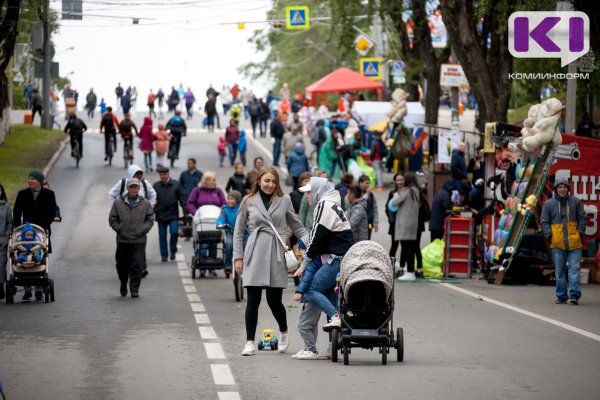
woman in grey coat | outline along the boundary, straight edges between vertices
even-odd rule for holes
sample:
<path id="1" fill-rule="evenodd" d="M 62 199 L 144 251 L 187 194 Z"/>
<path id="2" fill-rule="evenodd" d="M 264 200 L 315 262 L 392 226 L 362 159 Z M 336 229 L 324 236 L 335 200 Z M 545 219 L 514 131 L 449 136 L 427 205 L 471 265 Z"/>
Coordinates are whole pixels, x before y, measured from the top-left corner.
<path id="1" fill-rule="evenodd" d="M 5 285 L 7 274 L 6 269 L 8 258 L 8 244 L 13 228 L 13 214 L 7 201 L 7 197 L 3 186 L 0 183 L 0 300 L 5 298 L 5 294 L 4 285 Z"/>
<path id="2" fill-rule="evenodd" d="M 284 254 L 284 248 L 276 236 L 269 222 L 275 227 L 279 236 L 285 240 L 286 227 L 289 226 L 295 236 L 308 244 L 308 235 L 294 211 L 290 197 L 282 192 L 277 171 L 273 168 L 265 168 L 260 173 L 249 194 L 242 202 L 237 217 L 234 232 L 234 244 L 233 255 L 235 267 L 238 274 L 243 274 L 243 281 L 247 291 L 247 304 L 245 316 L 247 339 L 242 355 L 249 356 L 255 353 L 255 336 L 258 318 L 258 310 L 261 300 L 263 287 L 266 292 L 267 303 L 279 325 L 281 334 L 278 346 L 280 352 L 285 352 L 289 344 L 286 310 L 282 302 L 283 289 L 287 286 L 288 275 Z M 249 233 L 246 246 L 244 249 L 244 233 L 247 228 Z"/>
<path id="3" fill-rule="evenodd" d="M 418 188 L 415 174 L 409 171 L 405 176 L 404 186 L 395 193 L 390 201 L 392 207 L 399 207 L 396 213 L 394 239 L 400 241 L 401 249 L 401 259 L 407 261 L 407 271 L 399 280 L 415 280 L 414 265 L 415 259 L 415 255 L 418 250 L 419 243 L 417 241 L 420 201 L 420 192 Z"/>

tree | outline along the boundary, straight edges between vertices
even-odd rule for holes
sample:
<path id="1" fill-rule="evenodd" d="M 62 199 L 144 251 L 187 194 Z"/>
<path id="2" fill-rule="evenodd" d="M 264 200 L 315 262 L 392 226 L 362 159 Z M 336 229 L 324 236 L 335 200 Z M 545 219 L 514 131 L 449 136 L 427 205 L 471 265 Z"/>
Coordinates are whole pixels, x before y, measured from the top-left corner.
<path id="1" fill-rule="evenodd" d="M 511 83 L 508 76 L 513 70 L 513 59 L 508 49 L 508 19 L 511 13 L 515 11 L 516 2 L 507 0 L 489 1 L 478 2 L 476 10 L 473 0 L 440 0 L 445 24 L 448 30 L 452 47 L 462 66 L 478 105 L 480 122 L 505 121 L 510 97 Z M 488 35 L 491 42 L 488 47 Z"/>
<path id="2" fill-rule="evenodd" d="M 20 0 L 0 0 L 0 16 L 1 20 L 0 25 L 0 144 L 4 142 L 4 138 L 10 127 L 10 107 L 8 95 L 8 90 L 10 82 L 8 83 L 7 68 L 12 57 L 18 30 L 18 25 L 20 10 Z"/>

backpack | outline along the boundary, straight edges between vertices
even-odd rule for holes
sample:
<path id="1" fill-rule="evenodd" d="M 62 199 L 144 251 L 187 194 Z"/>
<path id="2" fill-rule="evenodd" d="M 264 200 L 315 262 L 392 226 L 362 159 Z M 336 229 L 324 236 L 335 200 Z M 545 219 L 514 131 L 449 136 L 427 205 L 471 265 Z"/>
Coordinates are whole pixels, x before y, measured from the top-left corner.
<path id="1" fill-rule="evenodd" d="M 322 127 L 315 127 L 311 135 L 311 139 L 310 140 L 312 145 L 318 145 L 322 142 L 322 138 L 324 133 Z"/>
<path id="2" fill-rule="evenodd" d="M 121 134 L 122 133 L 130 134 L 132 130 L 132 124 L 130 120 L 125 119 L 121 122 L 120 127 Z"/>
<path id="3" fill-rule="evenodd" d="M 249 106 L 249 112 L 251 116 L 258 116 L 259 114 L 259 107 L 257 103 L 251 103 Z"/>
<path id="4" fill-rule="evenodd" d="M 379 155 L 382 159 L 385 158 L 388 152 L 388 150 L 384 143 L 381 141 L 376 142 L 376 143 L 378 146 L 378 153 Z"/>
<path id="5" fill-rule="evenodd" d="M 126 180 L 128 179 L 124 178 L 123 178 L 121 182 L 121 186 L 119 194 L 119 196 L 123 196 L 123 193 L 125 189 Z M 148 195 L 147 187 L 145 179 L 142 179 L 141 182 L 144 189 L 144 194 L 146 199 Z"/>
<path id="6" fill-rule="evenodd" d="M 431 216 L 431 210 L 429 204 L 427 200 L 424 196 L 421 195 L 419 210 L 419 220 L 422 222 L 427 222 L 430 220 Z"/>
<path id="7" fill-rule="evenodd" d="M 293 113 L 297 113 L 301 108 L 302 106 L 302 102 L 299 100 L 293 100 L 291 104 L 291 110 Z"/>
<path id="8" fill-rule="evenodd" d="M 113 127 L 113 118 L 112 114 L 106 112 L 102 118 L 102 126 L 106 129 L 112 129 Z"/>

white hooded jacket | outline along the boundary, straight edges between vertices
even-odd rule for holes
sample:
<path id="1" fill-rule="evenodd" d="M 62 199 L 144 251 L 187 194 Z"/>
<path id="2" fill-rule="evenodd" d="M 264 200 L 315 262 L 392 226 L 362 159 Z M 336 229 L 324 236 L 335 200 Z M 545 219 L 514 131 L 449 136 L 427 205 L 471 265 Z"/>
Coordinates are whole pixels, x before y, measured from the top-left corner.
<path id="1" fill-rule="evenodd" d="M 132 164 L 128 169 L 127 179 L 125 178 L 118 180 L 108 193 L 109 204 L 111 208 L 116 198 L 121 195 L 125 195 L 127 192 L 126 184 L 126 180 L 134 177 L 137 172 L 142 172 L 143 175 L 143 170 L 139 166 Z M 147 199 L 154 208 L 156 203 L 157 195 L 151 183 L 149 182 L 142 176 L 139 195 Z M 124 188 L 120 194 L 121 188 Z M 148 193 L 146 195 L 146 189 Z"/>

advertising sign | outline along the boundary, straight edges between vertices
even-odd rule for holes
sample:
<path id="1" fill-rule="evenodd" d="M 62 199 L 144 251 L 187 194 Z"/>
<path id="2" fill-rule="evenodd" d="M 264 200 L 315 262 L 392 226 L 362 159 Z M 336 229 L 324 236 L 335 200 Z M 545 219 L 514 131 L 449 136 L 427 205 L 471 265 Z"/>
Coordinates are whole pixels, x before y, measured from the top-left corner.
<path id="1" fill-rule="evenodd" d="M 467 79 L 462 68 L 459 64 L 441 64 L 440 83 L 441 86 L 452 87 L 470 87 Z"/>
<path id="2" fill-rule="evenodd" d="M 460 141 L 460 131 L 452 130 L 438 130 L 438 163 L 450 163 L 451 161 L 452 150 L 457 148 Z"/>

